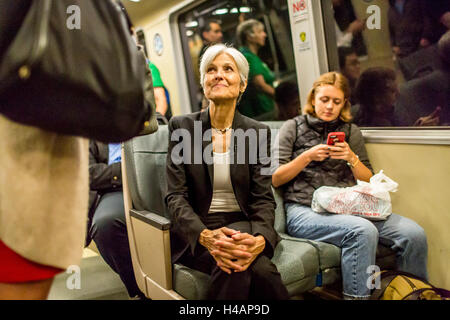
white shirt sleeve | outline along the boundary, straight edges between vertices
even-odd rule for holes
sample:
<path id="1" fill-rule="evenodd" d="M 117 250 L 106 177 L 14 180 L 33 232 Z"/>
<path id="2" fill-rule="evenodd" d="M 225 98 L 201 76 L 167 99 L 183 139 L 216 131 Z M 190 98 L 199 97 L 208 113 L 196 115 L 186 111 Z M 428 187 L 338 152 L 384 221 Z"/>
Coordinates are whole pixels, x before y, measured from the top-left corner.
<path id="1" fill-rule="evenodd" d="M 337 46 L 340 47 L 351 47 L 351 45 L 353 38 L 353 34 L 350 32 L 342 32 L 339 27 L 336 21 L 335 22 L 335 28 L 336 32 Z"/>

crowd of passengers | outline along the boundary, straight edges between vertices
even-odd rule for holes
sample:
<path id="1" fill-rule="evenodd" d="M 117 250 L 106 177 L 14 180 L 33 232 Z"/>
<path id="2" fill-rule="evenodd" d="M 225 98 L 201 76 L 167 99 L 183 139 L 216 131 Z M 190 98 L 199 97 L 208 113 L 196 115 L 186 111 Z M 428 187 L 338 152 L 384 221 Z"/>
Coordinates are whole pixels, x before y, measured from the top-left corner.
<path id="1" fill-rule="evenodd" d="M 271 130 L 263 121 L 274 103 L 257 94 L 257 100 L 266 105 L 260 114 L 252 113 L 253 119 L 244 114 L 259 102 L 249 102 L 246 93 L 250 90 L 262 90 L 276 98 L 276 91 L 270 89 L 273 80 L 270 71 L 257 55 L 258 48 L 264 45 L 265 35 L 261 22 L 248 20 L 239 26 L 238 31 L 244 47 L 238 49 L 222 44 L 211 44 L 205 48 L 200 61 L 200 81 L 207 104 L 204 110 L 191 114 L 172 117 L 168 123 L 169 136 L 176 129 L 183 128 L 194 134 L 194 123 L 201 122 L 203 131 L 211 129 L 212 148 L 209 155 L 213 160 L 212 164 L 198 165 L 173 161 L 171 155 L 176 142 L 169 141 L 166 172 L 167 192 L 164 200 L 173 219 L 171 232 L 172 262 L 182 264 L 210 275 L 209 299 L 227 300 L 266 299 L 281 300 L 288 299 L 288 292 L 276 267 L 271 260 L 280 237 L 274 229 L 275 203 L 271 187 L 283 189 L 287 231 L 291 236 L 330 243 L 341 248 L 342 291 L 344 299 L 368 299 L 372 291 L 367 286 L 367 267 L 375 264 L 377 244 L 381 243 L 395 251 L 397 268 L 427 280 L 427 240 L 424 230 L 414 221 L 394 213 L 387 220 L 374 222 L 360 217 L 313 212 L 311 208 L 312 193 L 321 186 L 349 187 L 356 184 L 356 180 L 369 181 L 374 174 L 359 127 L 353 121 L 351 97 L 359 98 L 359 107 L 353 113 L 368 121 L 375 119 L 374 113 L 389 113 L 382 104 L 392 105 L 395 77 L 382 68 L 367 71 L 360 76 L 352 94 L 352 84 L 343 73 L 331 72 L 321 75 L 313 84 L 301 115 L 299 106 L 296 113 L 285 112 L 286 120 L 278 133 L 279 144 L 271 147 Z M 120 275 L 130 297 L 145 298 L 136 283 L 132 265 L 124 212 L 120 164 L 120 145 L 106 144 L 90 141 L 89 152 L 90 203 L 88 228 L 85 247 L 93 238 L 101 255 L 111 268 Z M 256 163 L 238 164 L 230 147 L 233 132 L 238 129 L 254 129 L 267 135 L 258 134 L 255 153 L 259 156 Z M 445 32 L 437 45 L 442 64 L 439 73 L 427 81 L 437 81 L 443 77 L 448 82 L 450 63 L 450 32 Z M 346 139 L 331 146 L 326 143 L 327 132 L 345 132 Z M 0 132 L 17 132 L 22 129 L 0 116 Z M 371 92 L 366 86 L 366 80 L 375 87 L 374 96 L 386 100 L 368 99 L 375 105 L 367 106 L 362 95 Z M 268 145 L 273 160 L 267 163 L 258 149 Z M 437 114 L 415 119 L 425 124 L 435 120 Z M 49 279 L 63 270 L 60 265 L 52 270 L 46 269 Z M 8 253 L 11 259 L 17 259 L 1 240 L 1 254 Z M 388 80 L 378 86 L 373 77 Z M 25 254 L 32 261 L 40 262 L 41 258 Z M 372 115 L 364 114 L 367 107 L 371 107 Z M 286 95 L 279 95 L 278 101 L 286 101 Z M 271 175 L 262 174 L 264 168 L 270 170 Z M 160 124 L 167 123 L 163 116 L 159 118 Z M 422 95 L 432 94 L 426 88 Z M 289 91 L 289 86 L 279 86 Z M 42 290 L 48 292 L 48 285 Z"/>
<path id="2" fill-rule="evenodd" d="M 449 87 L 444 57 L 438 52 L 438 41 L 450 27 L 450 6 L 448 2 L 439 0 L 435 2 L 418 0 L 389 0 L 388 20 L 393 59 L 397 70 L 382 66 L 368 68 L 361 73 L 361 62 L 368 59 L 367 50 L 361 34 L 365 27 L 364 21 L 356 18 L 351 0 L 333 0 L 334 17 L 336 22 L 337 42 L 340 71 L 348 78 L 351 90 L 352 122 L 363 127 L 430 126 L 446 126 L 450 124 Z M 237 108 L 241 114 L 260 121 L 287 120 L 300 114 L 301 110 L 297 83 L 290 81 L 282 82 L 275 87 L 275 74 L 260 57 L 260 49 L 265 46 L 267 37 L 263 24 L 255 19 L 247 19 L 238 25 L 236 31 L 238 49 L 246 58 L 250 67 L 247 88 Z M 198 55 L 199 61 L 208 46 L 223 42 L 220 20 L 208 20 L 200 31 L 203 41 L 203 45 Z M 208 106 L 207 99 L 203 99 L 202 110 Z M 399 76 L 406 81 L 398 87 Z"/>

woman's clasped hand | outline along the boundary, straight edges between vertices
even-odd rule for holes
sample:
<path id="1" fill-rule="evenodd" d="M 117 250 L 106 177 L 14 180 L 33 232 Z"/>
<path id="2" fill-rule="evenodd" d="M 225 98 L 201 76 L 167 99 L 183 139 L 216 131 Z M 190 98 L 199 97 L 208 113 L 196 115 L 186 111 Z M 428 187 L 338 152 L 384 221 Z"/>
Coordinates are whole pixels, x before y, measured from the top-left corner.
<path id="1" fill-rule="evenodd" d="M 199 243 L 207 248 L 216 261 L 218 266 L 225 272 L 229 274 L 233 272 L 240 272 L 245 271 L 256 258 L 265 248 L 265 239 L 261 235 L 254 236 L 247 233 L 243 233 L 226 227 L 223 227 L 218 229 L 212 230 L 205 229 L 200 235 Z"/>

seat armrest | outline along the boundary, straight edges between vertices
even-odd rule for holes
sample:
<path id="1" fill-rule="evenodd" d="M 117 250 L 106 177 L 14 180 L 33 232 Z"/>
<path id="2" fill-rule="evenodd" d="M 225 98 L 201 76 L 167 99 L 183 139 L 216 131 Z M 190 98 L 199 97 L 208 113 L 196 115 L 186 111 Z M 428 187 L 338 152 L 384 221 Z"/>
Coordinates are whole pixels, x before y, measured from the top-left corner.
<path id="1" fill-rule="evenodd" d="M 142 210 L 144 211 L 139 211 L 134 209 L 130 209 L 130 216 L 131 216 L 138 219 L 159 229 L 160 230 L 169 230 L 171 226 L 171 224 L 170 220 L 164 217 L 154 213 L 148 211 Z"/>

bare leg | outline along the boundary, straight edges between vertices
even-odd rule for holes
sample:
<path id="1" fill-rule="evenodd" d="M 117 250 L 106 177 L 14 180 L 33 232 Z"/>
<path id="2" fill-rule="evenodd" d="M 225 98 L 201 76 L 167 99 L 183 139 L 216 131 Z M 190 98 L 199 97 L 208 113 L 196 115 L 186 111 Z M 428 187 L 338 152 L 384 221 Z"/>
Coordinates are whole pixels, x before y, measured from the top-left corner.
<path id="1" fill-rule="evenodd" d="M 0 300 L 46 300 L 52 284 L 53 278 L 44 280 L 31 282 L 17 283 L 0 283 Z"/>

